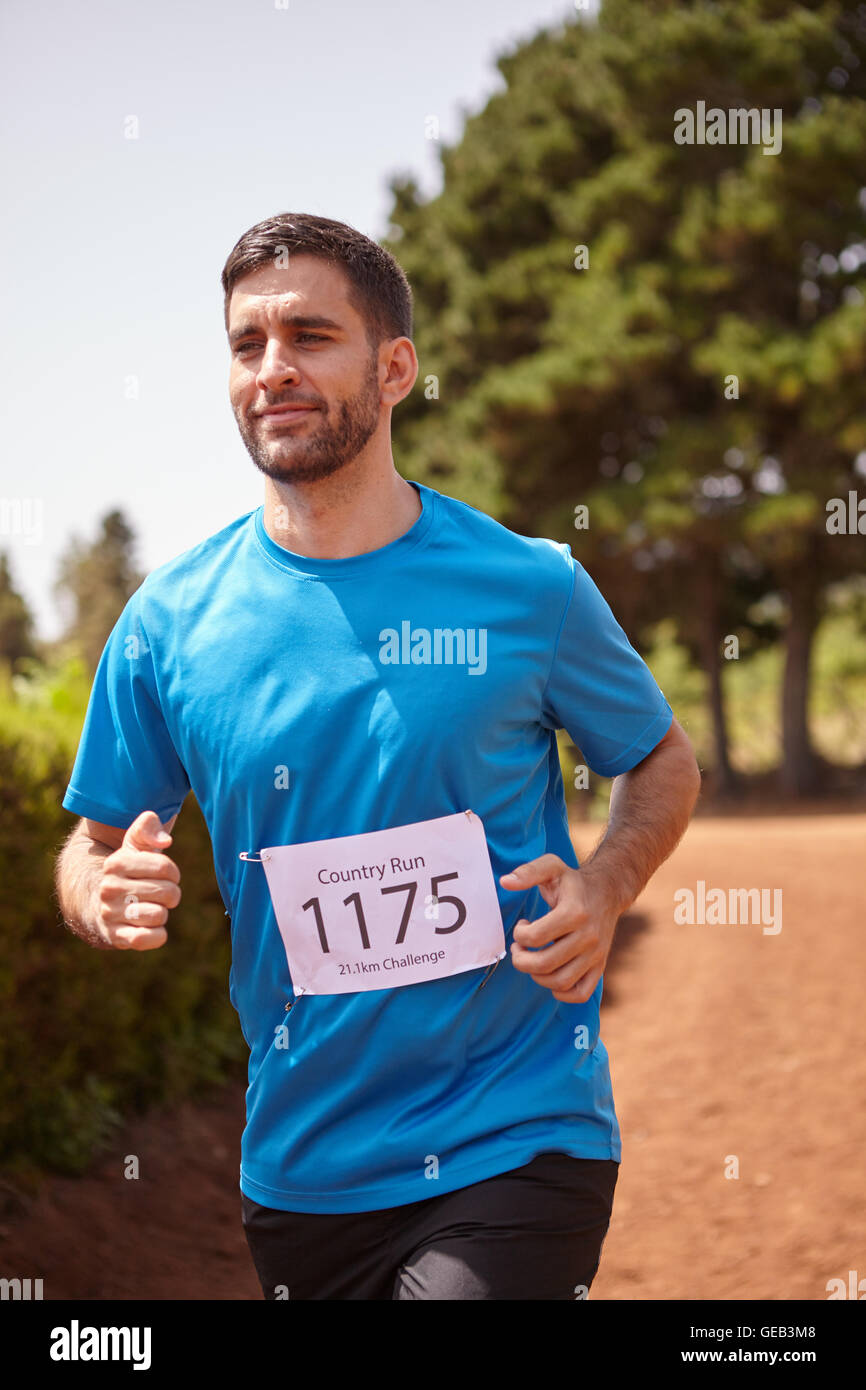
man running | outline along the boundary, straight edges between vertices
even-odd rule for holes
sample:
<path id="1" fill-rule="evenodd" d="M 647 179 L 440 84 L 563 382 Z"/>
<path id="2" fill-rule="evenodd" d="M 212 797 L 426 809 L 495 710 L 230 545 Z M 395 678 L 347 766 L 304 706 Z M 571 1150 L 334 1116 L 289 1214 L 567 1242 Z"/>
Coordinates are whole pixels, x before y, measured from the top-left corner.
<path id="1" fill-rule="evenodd" d="M 573 1299 L 587 1296 L 609 1224 L 621 1150 L 606 1051 L 598 1032 L 603 973 L 617 921 L 682 836 L 700 787 L 693 751 L 662 693 L 568 545 L 516 535 L 478 510 L 396 473 L 390 443 L 391 410 L 410 393 L 418 374 L 407 277 L 383 248 L 344 224 L 312 215 L 279 214 L 242 235 L 223 268 L 231 404 L 244 444 L 264 478 L 264 504 L 150 574 L 125 606 L 100 659 L 64 807 L 81 818 L 58 859 L 58 892 L 67 924 L 92 945 L 142 951 L 162 947 L 181 890 L 169 832 L 191 788 L 205 815 L 232 937 L 230 992 L 250 1053 L 239 1189 L 244 1227 L 265 1299 Z M 591 769 L 613 780 L 609 826 L 598 848 L 580 869 L 570 840 L 555 736 L 565 728 Z"/>

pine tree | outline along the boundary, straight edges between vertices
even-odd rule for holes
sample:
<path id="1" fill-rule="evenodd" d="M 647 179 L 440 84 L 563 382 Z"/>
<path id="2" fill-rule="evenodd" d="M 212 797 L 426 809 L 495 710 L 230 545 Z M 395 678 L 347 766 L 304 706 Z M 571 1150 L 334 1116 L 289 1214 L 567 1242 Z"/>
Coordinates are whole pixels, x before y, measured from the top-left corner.
<path id="1" fill-rule="evenodd" d="M 13 671 L 23 660 L 36 658 L 36 651 L 33 638 L 33 618 L 27 603 L 13 585 L 7 553 L 3 550 L 0 554 L 0 662 L 6 663 Z"/>
<path id="2" fill-rule="evenodd" d="M 61 560 L 54 592 L 72 612 L 61 641 L 77 646 L 91 671 L 95 670 L 106 641 L 127 600 L 139 586 L 144 576 L 136 568 L 133 557 L 134 533 L 120 510 L 113 510 L 103 517 L 98 538 L 90 545 L 74 537 Z"/>
<path id="3" fill-rule="evenodd" d="M 505 84 L 442 155 L 444 190 L 426 203 L 409 177 L 394 178 L 391 249 L 407 271 L 415 293 L 419 385 L 394 418 L 395 448 L 406 472 L 488 510 L 516 530 L 570 541 L 629 627 L 674 612 L 710 677 L 719 774 L 730 779 L 721 692 L 721 644 L 726 632 L 747 630 L 756 579 L 787 602 L 786 657 L 780 713 L 783 787 L 793 795 L 810 791 L 817 781 L 807 717 L 811 641 L 827 584 L 862 567 L 862 542 L 827 532 L 827 505 L 857 486 L 855 460 L 866 448 L 866 275 L 866 6 L 837 3 L 792 5 L 775 0 L 676 3 L 666 0 L 606 0 L 595 23 L 572 23 L 538 35 L 498 61 Z M 781 112 L 781 145 L 774 155 L 761 143 L 676 143 L 677 112 L 709 109 Z M 586 505 L 590 525 L 576 534 L 573 509 Z"/>

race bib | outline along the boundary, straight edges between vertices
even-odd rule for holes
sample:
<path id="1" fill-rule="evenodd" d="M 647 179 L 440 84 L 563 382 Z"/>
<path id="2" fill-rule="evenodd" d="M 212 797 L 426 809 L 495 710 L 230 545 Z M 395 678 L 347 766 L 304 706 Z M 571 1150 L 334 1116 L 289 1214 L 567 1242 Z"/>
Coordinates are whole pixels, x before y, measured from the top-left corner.
<path id="1" fill-rule="evenodd" d="M 296 994 L 335 994 L 385 989 L 448 976 L 493 964 L 505 956 L 504 930 L 483 825 L 474 812 L 466 811 L 401 827 L 288 846 L 263 848 L 260 853 Z"/>

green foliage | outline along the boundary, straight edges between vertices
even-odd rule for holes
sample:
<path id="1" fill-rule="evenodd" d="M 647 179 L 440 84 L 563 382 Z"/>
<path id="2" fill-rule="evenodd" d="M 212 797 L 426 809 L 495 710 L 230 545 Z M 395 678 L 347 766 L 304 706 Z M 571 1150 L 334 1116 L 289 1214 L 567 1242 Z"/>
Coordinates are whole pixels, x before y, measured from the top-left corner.
<path id="1" fill-rule="evenodd" d="M 115 510 L 102 517 L 99 535 L 90 545 L 74 537 L 61 560 L 54 592 L 71 611 L 62 644 L 74 646 L 80 651 L 90 672 L 94 671 L 107 639 L 126 602 L 144 579 L 134 561 L 134 534 L 122 512 Z"/>
<path id="2" fill-rule="evenodd" d="M 195 799 L 188 797 L 175 828 L 173 851 L 182 869 L 183 900 L 171 914 L 168 943 L 154 953 L 104 951 L 88 946 L 64 927 L 54 892 L 54 859 L 77 820 L 60 806 L 72 766 L 88 686 L 80 661 L 73 660 L 0 689 L 0 1017 L 0 1161 L 8 1168 L 43 1167 L 70 1173 L 83 1171 L 124 1118 L 158 1102 L 173 1101 L 243 1071 L 246 1048 L 228 994 L 230 927 L 214 878 L 209 836 Z"/>
<path id="3" fill-rule="evenodd" d="M 827 759 L 847 766 L 857 766 L 866 761 L 866 588 L 866 575 L 858 581 L 836 589 L 829 594 L 829 617 L 821 624 L 816 637 L 813 668 L 814 676 L 812 711 L 818 751 Z"/>
<path id="4" fill-rule="evenodd" d="M 777 645 L 757 652 L 750 656 L 726 664 L 724 688 L 726 693 L 732 751 L 731 760 L 735 769 L 741 773 L 756 774 L 767 772 L 778 765 L 781 752 L 781 733 L 777 693 L 781 683 L 782 649 Z"/>

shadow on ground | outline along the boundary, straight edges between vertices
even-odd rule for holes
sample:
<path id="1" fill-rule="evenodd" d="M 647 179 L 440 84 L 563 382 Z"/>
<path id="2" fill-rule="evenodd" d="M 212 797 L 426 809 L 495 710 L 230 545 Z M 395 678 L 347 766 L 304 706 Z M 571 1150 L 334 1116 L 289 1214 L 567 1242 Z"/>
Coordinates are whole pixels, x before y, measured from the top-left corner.
<path id="1" fill-rule="evenodd" d="M 650 924 L 650 919 L 645 913 L 629 911 L 621 916 L 615 931 L 613 943 L 604 972 L 603 1007 L 608 1007 L 616 1003 L 618 998 L 617 979 L 618 968 L 637 943 Z"/>

